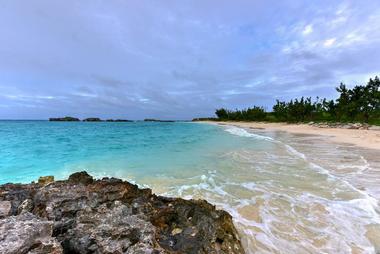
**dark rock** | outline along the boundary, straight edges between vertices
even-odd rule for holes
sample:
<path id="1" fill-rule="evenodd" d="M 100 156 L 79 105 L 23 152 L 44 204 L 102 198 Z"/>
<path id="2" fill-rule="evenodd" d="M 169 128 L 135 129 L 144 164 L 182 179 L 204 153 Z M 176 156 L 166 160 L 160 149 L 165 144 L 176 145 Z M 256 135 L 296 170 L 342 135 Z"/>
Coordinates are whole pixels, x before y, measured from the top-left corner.
<path id="1" fill-rule="evenodd" d="M 152 119 L 144 119 L 145 122 L 176 122 L 173 120 L 166 120 Z"/>
<path id="2" fill-rule="evenodd" d="M 71 117 L 64 117 L 62 118 L 49 118 L 49 121 L 70 121 L 68 122 L 75 121 L 81 121 L 77 118 Z"/>
<path id="3" fill-rule="evenodd" d="M 112 119 L 105 120 L 108 122 L 134 122 L 132 120 L 120 119 L 114 119 L 116 120 Z"/>
<path id="4" fill-rule="evenodd" d="M 11 203 L 11 208 L 10 215 L 17 215 L 18 213 L 18 208 L 24 200 L 29 199 L 31 199 L 33 194 L 35 191 L 37 184 L 30 184 L 26 185 L 16 184 L 6 184 L 1 186 L 0 187 L 0 201 L 10 201 Z"/>
<path id="5" fill-rule="evenodd" d="M 120 119 L 117 119 L 113 121 L 117 122 L 134 122 L 132 120 Z"/>
<path id="6" fill-rule="evenodd" d="M 85 171 L 81 171 L 83 172 L 77 172 L 69 176 L 68 182 L 76 184 L 80 183 L 85 184 L 90 184 L 94 181 L 92 176 L 91 176 Z"/>
<path id="7" fill-rule="evenodd" d="M 35 227 L 30 226 L 28 232 L 21 232 L 27 240 L 17 238 L 17 250 L 23 250 L 35 245 L 33 236 L 41 233 L 41 227 L 48 228 L 43 235 L 45 239 L 54 238 L 37 245 L 40 250 L 50 248 L 55 251 L 57 241 L 61 244 L 64 253 L 203 253 L 244 253 L 240 241 L 229 214 L 220 210 L 216 210 L 214 206 L 202 200 L 185 200 L 177 198 L 167 198 L 154 195 L 150 189 L 139 189 L 136 185 L 114 178 L 104 178 L 100 180 L 95 180 L 84 171 L 71 175 L 67 181 L 56 181 L 44 186 L 36 184 L 19 185 L 9 184 L 0 186 L 0 200 L 11 202 L 12 209 L 10 213 L 21 213 L 21 215 L 5 218 L 18 226 L 13 229 L 24 230 L 25 216 L 33 216 L 26 211 L 31 210 L 34 217 L 28 221 L 40 226 Z M 0 246 L 8 245 L 8 238 L 0 233 Z M 3 253 L 14 253 L 5 248 Z M 49 252 L 33 252 L 37 253 L 51 253 Z"/>
<path id="8" fill-rule="evenodd" d="M 155 227 L 150 223 L 141 215 L 134 215 L 131 208 L 116 201 L 109 207 L 105 204 L 89 211 L 79 211 L 75 225 L 67 234 L 64 240 L 65 244 L 70 250 L 82 253 L 87 253 L 91 250 L 95 250 L 99 253 L 146 253 L 152 252 L 155 248 Z M 157 251 L 162 248 L 156 248 Z"/>
<path id="9" fill-rule="evenodd" d="M 82 121 L 86 122 L 101 122 L 103 121 L 99 118 L 87 118 Z"/>

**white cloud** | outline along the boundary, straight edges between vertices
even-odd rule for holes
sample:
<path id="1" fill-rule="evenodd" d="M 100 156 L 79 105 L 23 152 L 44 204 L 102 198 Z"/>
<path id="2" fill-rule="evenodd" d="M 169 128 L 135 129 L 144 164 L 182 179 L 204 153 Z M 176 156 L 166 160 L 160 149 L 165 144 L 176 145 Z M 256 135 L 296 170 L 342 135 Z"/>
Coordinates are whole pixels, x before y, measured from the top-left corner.
<path id="1" fill-rule="evenodd" d="M 90 93 L 76 92 L 77 93 L 73 93 L 73 95 L 83 97 L 95 98 L 99 96 L 98 95 Z"/>
<path id="2" fill-rule="evenodd" d="M 332 47 L 335 43 L 336 42 L 336 38 L 330 38 L 332 39 L 328 39 L 324 41 L 323 45 L 326 47 Z"/>
<path id="3" fill-rule="evenodd" d="M 2 95 L 5 97 L 14 100 L 32 100 L 30 101 L 37 100 L 49 100 L 60 99 L 63 97 L 61 96 L 40 95 L 31 95 L 15 94 L 17 95 L 11 94 L 7 94 L 9 95 Z"/>
<path id="4" fill-rule="evenodd" d="M 341 25 L 347 22 L 348 18 L 344 16 L 340 16 L 334 19 L 330 22 L 332 26 L 336 26 Z"/>
<path id="5" fill-rule="evenodd" d="M 139 101 L 144 103 L 148 103 L 150 100 L 151 99 L 145 98 L 140 98 Z"/>
<path id="6" fill-rule="evenodd" d="M 304 30 L 302 32 L 303 35 L 308 35 L 312 33 L 313 31 L 313 26 L 312 25 L 309 25 L 305 26 Z"/>
<path id="7" fill-rule="evenodd" d="M 358 34 L 354 32 L 352 32 L 345 36 L 344 42 L 346 45 L 350 45 L 355 43 L 359 43 L 365 41 L 365 38 L 361 35 Z"/>

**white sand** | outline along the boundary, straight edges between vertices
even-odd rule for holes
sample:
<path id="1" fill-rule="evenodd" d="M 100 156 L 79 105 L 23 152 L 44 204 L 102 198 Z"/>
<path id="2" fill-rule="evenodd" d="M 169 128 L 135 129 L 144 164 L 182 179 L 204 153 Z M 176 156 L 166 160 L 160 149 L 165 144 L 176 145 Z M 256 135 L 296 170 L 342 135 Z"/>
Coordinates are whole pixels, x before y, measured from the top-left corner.
<path id="1" fill-rule="evenodd" d="M 304 124 L 297 124 L 275 123 L 253 122 L 209 122 L 207 123 L 220 124 L 225 124 L 232 125 L 245 128 L 256 128 L 265 129 L 271 131 L 287 131 L 285 132 L 304 134 L 322 135 L 330 137 L 331 141 L 339 143 L 347 143 L 355 145 L 360 147 L 380 150 L 380 131 L 374 130 L 343 129 L 341 128 L 321 128 Z"/>

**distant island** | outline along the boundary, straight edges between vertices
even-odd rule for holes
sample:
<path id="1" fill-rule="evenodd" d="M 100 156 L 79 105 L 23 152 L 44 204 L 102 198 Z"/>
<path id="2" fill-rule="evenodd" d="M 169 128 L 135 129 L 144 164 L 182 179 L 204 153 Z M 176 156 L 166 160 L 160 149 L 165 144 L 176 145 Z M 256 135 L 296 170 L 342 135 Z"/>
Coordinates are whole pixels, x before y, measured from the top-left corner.
<path id="1" fill-rule="evenodd" d="M 144 119 L 145 122 L 176 122 L 173 120 L 166 120 L 152 119 Z"/>
<path id="2" fill-rule="evenodd" d="M 80 121 L 80 119 L 72 117 L 71 117 L 65 116 L 67 117 L 57 118 L 49 118 L 49 121 L 62 121 L 71 122 L 76 121 L 74 122 Z"/>
<path id="3" fill-rule="evenodd" d="M 107 119 L 106 122 L 135 122 L 131 120 L 121 119 L 114 119 L 116 120 L 112 119 Z"/>
<path id="4" fill-rule="evenodd" d="M 82 122 L 101 122 L 104 121 L 99 118 L 87 118 L 82 120 L 84 121 Z"/>
<path id="5" fill-rule="evenodd" d="M 78 118 L 67 116 L 66 117 L 56 118 L 49 118 L 49 121 L 68 122 L 76 122 L 80 121 L 85 122 L 134 122 L 133 120 L 121 119 L 111 119 L 103 120 L 99 118 L 95 117 L 86 118 L 82 120 L 81 120 Z M 173 120 L 168 120 L 152 119 L 148 119 L 150 118 L 142 120 L 145 122 L 176 122 Z"/>
<path id="6" fill-rule="evenodd" d="M 111 119 L 103 120 L 99 118 L 92 117 L 90 118 L 86 118 L 82 120 L 84 122 L 135 122 L 131 120 L 121 119 Z M 67 117 L 57 118 L 49 118 L 49 121 L 68 122 L 76 122 L 81 121 L 79 118 L 72 117 L 66 116 Z"/>

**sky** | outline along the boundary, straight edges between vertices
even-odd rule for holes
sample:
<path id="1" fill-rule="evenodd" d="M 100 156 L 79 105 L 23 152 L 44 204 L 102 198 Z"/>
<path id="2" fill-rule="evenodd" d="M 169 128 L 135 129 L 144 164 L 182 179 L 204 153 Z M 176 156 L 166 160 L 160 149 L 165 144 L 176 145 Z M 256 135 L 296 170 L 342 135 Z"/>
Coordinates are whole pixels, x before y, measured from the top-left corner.
<path id="1" fill-rule="evenodd" d="M 276 99 L 283 100 L 304 96 L 336 98 L 335 88 L 341 81 L 350 86 L 367 82 L 369 78 L 380 74 L 380 0 L 317 1 L 291 0 L 246 0 L 134 0 L 0 0 L 0 119 L 44 119 L 63 116 L 138 119 L 150 118 L 171 119 L 184 119 L 212 116 L 216 108 L 224 107 L 232 109 L 258 105 L 270 110 Z"/>

